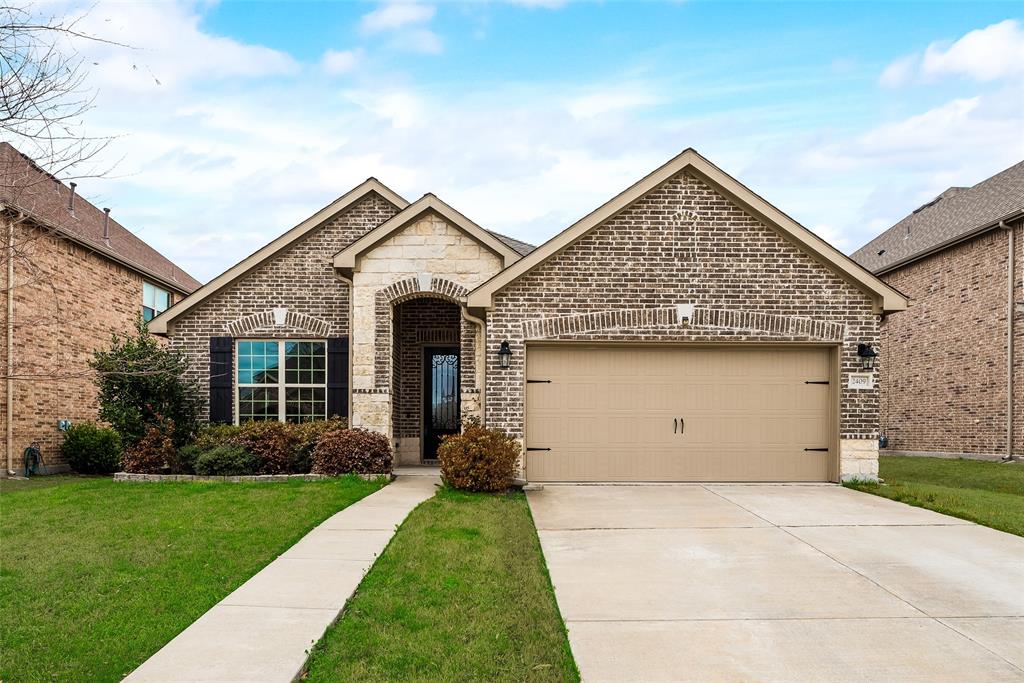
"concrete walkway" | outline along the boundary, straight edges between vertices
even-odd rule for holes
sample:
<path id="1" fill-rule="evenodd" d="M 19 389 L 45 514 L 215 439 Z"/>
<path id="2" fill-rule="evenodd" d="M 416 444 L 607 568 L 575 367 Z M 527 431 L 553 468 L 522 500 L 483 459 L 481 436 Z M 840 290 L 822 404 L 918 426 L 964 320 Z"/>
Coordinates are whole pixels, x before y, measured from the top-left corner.
<path id="1" fill-rule="evenodd" d="M 574 656 L 585 681 L 927 681 L 950 680 L 1024 681 L 1024 539 L 947 516 L 832 485 L 669 485 L 623 486 L 549 485 L 528 497 Z"/>
<path id="2" fill-rule="evenodd" d="M 236 682 L 289 683 L 299 674 L 310 649 L 335 619 L 398 527 L 412 509 L 435 493 L 436 476 L 400 476 L 388 486 L 331 516 L 182 632 L 125 679 L 134 683 Z"/>

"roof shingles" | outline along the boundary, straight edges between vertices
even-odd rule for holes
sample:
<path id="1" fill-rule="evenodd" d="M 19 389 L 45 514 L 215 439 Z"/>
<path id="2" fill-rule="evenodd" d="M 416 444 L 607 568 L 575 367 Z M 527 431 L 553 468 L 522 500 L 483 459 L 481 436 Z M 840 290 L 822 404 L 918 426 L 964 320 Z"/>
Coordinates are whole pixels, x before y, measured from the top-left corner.
<path id="1" fill-rule="evenodd" d="M 883 272 L 967 237 L 1000 221 L 1024 212 L 1024 160 L 995 175 L 969 188 L 957 187 L 950 188 L 930 202 L 921 207 L 855 252 L 851 257 L 865 268 L 875 273 Z"/>
<path id="2" fill-rule="evenodd" d="M 69 210 L 71 189 L 42 169 L 33 161 L 6 142 L 0 142 L 0 201 L 16 208 L 50 228 L 54 228 L 104 254 L 117 260 L 145 275 L 157 278 L 187 294 L 200 287 L 201 283 L 147 244 L 112 218 L 109 221 L 109 245 L 104 240 L 104 212 L 81 197 L 76 195 L 73 212 Z"/>

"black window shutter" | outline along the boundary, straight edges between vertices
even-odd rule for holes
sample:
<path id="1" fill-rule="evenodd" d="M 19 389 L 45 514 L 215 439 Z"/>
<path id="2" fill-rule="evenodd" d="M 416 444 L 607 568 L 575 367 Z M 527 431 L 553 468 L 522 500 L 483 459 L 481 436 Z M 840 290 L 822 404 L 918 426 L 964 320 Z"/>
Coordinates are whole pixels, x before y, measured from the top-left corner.
<path id="1" fill-rule="evenodd" d="M 209 419 L 211 423 L 233 423 L 233 337 L 210 337 L 209 385 Z"/>
<path id="2" fill-rule="evenodd" d="M 349 341 L 347 337 L 332 337 L 327 339 L 327 413 L 328 417 L 338 416 L 346 418 L 349 416 L 348 396 L 349 356 Z"/>

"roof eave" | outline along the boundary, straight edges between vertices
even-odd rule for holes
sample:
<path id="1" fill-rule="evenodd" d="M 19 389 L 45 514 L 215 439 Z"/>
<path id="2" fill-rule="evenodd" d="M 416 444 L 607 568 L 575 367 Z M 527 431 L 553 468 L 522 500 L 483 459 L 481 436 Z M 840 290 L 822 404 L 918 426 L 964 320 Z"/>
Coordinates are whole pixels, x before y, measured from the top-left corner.
<path id="1" fill-rule="evenodd" d="M 218 291 L 268 260 L 281 251 L 333 216 L 345 210 L 371 193 L 376 193 L 402 211 L 409 206 L 409 202 L 374 178 L 369 178 L 263 247 L 219 275 L 173 306 L 154 318 L 149 325 L 149 331 L 158 334 L 167 334 L 169 325 L 173 320 Z"/>

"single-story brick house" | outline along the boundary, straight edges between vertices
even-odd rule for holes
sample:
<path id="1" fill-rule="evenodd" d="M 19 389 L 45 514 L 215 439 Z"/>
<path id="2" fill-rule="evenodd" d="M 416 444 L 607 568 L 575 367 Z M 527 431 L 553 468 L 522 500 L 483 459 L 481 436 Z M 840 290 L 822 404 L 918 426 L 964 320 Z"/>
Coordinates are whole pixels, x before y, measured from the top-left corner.
<path id="1" fill-rule="evenodd" d="M 69 468 L 58 450 L 64 438 L 59 425 L 98 420 L 97 390 L 88 363 L 96 349 L 109 346 L 112 333 L 129 333 L 140 314 L 149 319 L 199 287 L 200 283 L 113 218 L 109 209 L 101 210 L 76 192 L 76 183 L 65 184 L 7 142 L 0 142 L 0 232 L 3 236 L 4 305 L 0 307 L 5 343 L 0 346 L 0 364 L 5 378 L 0 384 L 0 422 L 3 426 L 5 452 L 3 473 L 23 472 L 23 450 L 31 444 L 37 444 L 41 454 L 40 473 L 62 472 Z"/>
<path id="2" fill-rule="evenodd" d="M 530 480 L 677 481 L 693 480 L 824 481 L 877 474 L 878 389 L 858 350 L 877 347 L 880 316 L 907 307 L 904 297 L 689 148 L 536 249 L 482 228 L 431 193 L 411 203 L 371 178 L 221 275 L 154 320 L 151 329 L 191 355 L 195 379 L 208 392 L 210 420 L 302 419 L 337 414 L 349 416 L 351 424 L 390 435 L 400 464 L 430 463 L 440 438 L 473 417 L 524 440 L 523 474 Z"/>
<path id="3" fill-rule="evenodd" d="M 889 453 L 949 457 L 1003 458 L 1024 456 L 1024 165 L 1024 161 L 970 187 L 951 187 L 895 224 L 852 255 L 855 260 L 912 299 L 912 309 L 885 319 L 880 332 L 887 359 L 880 372 L 881 402 L 880 423 Z"/>

